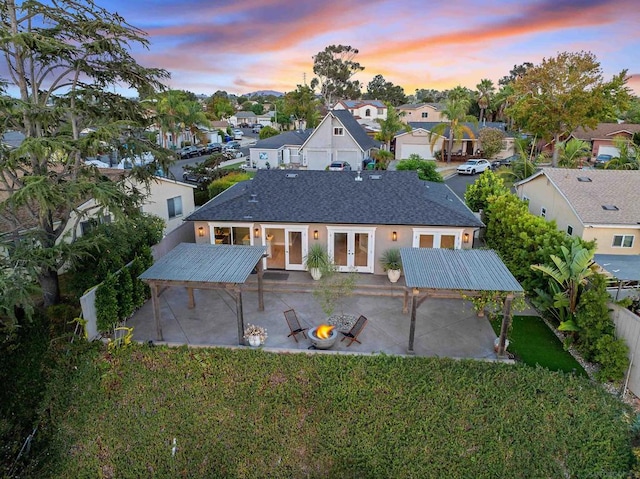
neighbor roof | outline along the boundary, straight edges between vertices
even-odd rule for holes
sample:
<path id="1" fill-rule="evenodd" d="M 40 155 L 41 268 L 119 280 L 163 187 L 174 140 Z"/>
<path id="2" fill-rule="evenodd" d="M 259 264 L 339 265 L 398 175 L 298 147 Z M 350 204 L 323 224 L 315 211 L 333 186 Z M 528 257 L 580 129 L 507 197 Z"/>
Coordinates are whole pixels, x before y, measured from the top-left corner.
<path id="1" fill-rule="evenodd" d="M 379 100 L 342 100 L 337 103 L 342 103 L 345 107 L 350 108 L 359 108 L 364 106 L 369 105 L 373 106 L 377 108 L 387 108 L 383 102 Z"/>
<path id="2" fill-rule="evenodd" d="M 614 277 L 620 280 L 627 281 L 640 281 L 640 255 L 626 255 L 604 254 L 595 254 L 594 259 L 596 263 Z"/>
<path id="3" fill-rule="evenodd" d="M 516 184 L 516 187 L 531 181 L 542 175 L 546 176 L 555 187 L 565 198 L 583 224 L 632 225 L 639 228 L 640 214 L 640 170 L 577 169 L 543 168 L 540 172 Z M 618 208 L 610 211 L 602 208 L 608 205 Z M 578 178 L 587 178 L 591 181 L 579 181 Z"/>
<path id="4" fill-rule="evenodd" d="M 298 170 L 258 170 L 255 179 L 237 184 L 211 200 L 188 217 L 186 221 L 247 221 L 301 223 L 362 224 L 470 227 L 480 227 L 484 224 L 475 217 L 471 211 L 445 184 L 421 181 L 414 171 L 389 171 L 341 172 Z"/>
<path id="5" fill-rule="evenodd" d="M 253 146 L 250 148 L 263 149 L 277 149 L 286 145 L 301 145 L 306 141 L 313 131 L 313 129 L 308 129 L 304 130 L 298 130 L 285 132 L 275 136 L 260 140 Z"/>
<path id="6" fill-rule="evenodd" d="M 595 129 L 584 128 L 580 127 L 573 131 L 571 135 L 572 136 L 578 139 L 589 141 L 596 139 L 613 139 L 615 136 L 623 134 L 633 135 L 635 133 L 640 132 L 640 124 L 630 124 L 608 123 L 599 123 Z"/>
<path id="7" fill-rule="evenodd" d="M 487 122 L 484 124 L 475 124 L 470 122 L 461 123 L 471 129 L 476 137 L 476 139 L 480 131 L 485 128 L 495 128 L 505 132 L 505 135 L 509 136 L 509 133 L 505 131 L 505 124 L 501 122 Z M 414 130 L 418 129 L 422 129 L 430 132 L 436 126 L 444 122 L 408 122 L 409 126 Z M 448 137 L 449 133 L 449 128 L 446 128 L 443 134 L 444 137 Z M 464 134 L 464 138 L 470 138 L 466 132 Z M 408 133 L 403 130 L 398 134 L 403 134 Z"/>
<path id="8" fill-rule="evenodd" d="M 523 291 L 522 287 L 493 250 L 465 249 L 454 250 L 434 248 L 401 248 L 401 255 L 406 287 L 411 288 L 479 291 L 505 291 L 518 292 Z"/>
<path id="9" fill-rule="evenodd" d="M 207 244 L 181 243 L 157 261 L 138 277 L 143 280 L 174 281 L 216 283 L 232 283 L 243 284 L 266 252 L 266 246 L 217 245 Z"/>
<path id="10" fill-rule="evenodd" d="M 444 105 L 441 103 L 413 103 L 411 104 L 403 104 L 396 108 L 399 110 L 415 110 L 421 108 L 425 106 L 429 106 L 437 110 L 441 110 L 442 109 Z"/>

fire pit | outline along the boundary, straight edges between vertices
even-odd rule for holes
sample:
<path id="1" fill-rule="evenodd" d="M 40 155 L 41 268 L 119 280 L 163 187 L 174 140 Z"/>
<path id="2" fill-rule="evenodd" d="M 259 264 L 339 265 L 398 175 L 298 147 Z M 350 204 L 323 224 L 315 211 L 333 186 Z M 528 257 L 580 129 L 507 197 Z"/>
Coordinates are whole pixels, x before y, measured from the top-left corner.
<path id="1" fill-rule="evenodd" d="M 334 326 L 326 325 L 324 324 L 313 328 L 308 331 L 308 336 L 313 346 L 317 349 L 327 349 L 331 348 L 334 344 L 338 336 L 338 332 Z"/>

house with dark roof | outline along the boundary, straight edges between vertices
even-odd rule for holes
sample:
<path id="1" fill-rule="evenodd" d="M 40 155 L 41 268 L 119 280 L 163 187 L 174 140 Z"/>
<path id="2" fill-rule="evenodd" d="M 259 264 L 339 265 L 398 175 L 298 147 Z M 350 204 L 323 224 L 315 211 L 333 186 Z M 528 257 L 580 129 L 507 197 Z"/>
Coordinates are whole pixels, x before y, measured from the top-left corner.
<path id="1" fill-rule="evenodd" d="M 353 115 L 357 122 L 367 128 L 379 130 L 379 126 L 375 119 L 385 120 L 387 117 L 387 106 L 381 100 L 340 100 L 334 105 L 333 110 L 347 110 Z"/>
<path id="2" fill-rule="evenodd" d="M 373 150 L 379 147 L 380 143 L 373 140 L 348 110 L 331 110 L 327 114 L 303 144 L 300 150 L 302 157 L 302 166 L 310 170 L 324 170 L 334 161 L 347 161 L 353 169 L 361 169 L 362 161 L 370 156 Z"/>
<path id="3" fill-rule="evenodd" d="M 483 224 L 445 184 L 421 181 L 414 171 L 321 171 L 272 169 L 258 171 L 254 179 L 236 184 L 211 200 L 185 219 L 193 223 L 197 243 L 249 245 L 265 245 L 269 256 L 264 261 L 265 269 L 305 270 L 304 260 L 311 246 L 317 244 L 323 246 L 340 271 L 355 271 L 365 273 L 384 274 L 379 259 L 383 252 L 391 247 L 449 248 L 454 249 L 471 248 L 473 235 Z"/>
<path id="4" fill-rule="evenodd" d="M 530 212 L 534 214 L 556 222 L 558 229 L 588 241 L 596 240 L 598 254 L 640 255 L 640 184 L 640 170 L 577 169 L 544 168 L 532 176 L 515 184 L 517 195 L 528 202 Z"/>
<path id="5" fill-rule="evenodd" d="M 395 159 L 407 159 L 412 154 L 417 154 L 424 159 L 434 159 L 436 152 L 442 149 L 447 143 L 450 129 L 446 128 L 443 135 L 439 135 L 432 150 L 431 145 L 432 138 L 431 133 L 434 127 L 444 122 L 417 122 L 409 121 L 408 123 L 412 130 L 408 132 L 404 131 L 399 132 L 394 138 L 395 152 Z M 474 134 L 475 138 L 470 138 L 466 132 L 461 140 L 454 142 L 453 153 L 461 153 L 467 155 L 472 155 L 478 150 L 482 149 L 478 136 L 482 128 L 495 128 L 506 132 L 502 149 L 493 159 L 501 159 L 514 155 L 515 137 L 512 133 L 506 131 L 504 123 L 496 122 L 485 122 L 481 124 L 464 123 Z"/>
<path id="6" fill-rule="evenodd" d="M 620 139 L 631 142 L 634 134 L 640 133 L 640 124 L 599 123 L 595 129 L 579 127 L 571 133 L 570 137 L 585 141 L 591 145 L 591 153 L 594 160 L 600 152 L 601 147 L 605 147 L 602 152 L 609 154 L 614 146 L 614 139 Z"/>
<path id="7" fill-rule="evenodd" d="M 313 131 L 311 128 L 306 130 L 298 130 L 285 132 L 275 136 L 260 140 L 253 146 L 249 148 L 250 156 L 250 163 L 252 167 L 260 169 L 267 168 L 267 163 L 272 167 L 299 168 L 301 165 L 300 147 L 309 137 Z"/>

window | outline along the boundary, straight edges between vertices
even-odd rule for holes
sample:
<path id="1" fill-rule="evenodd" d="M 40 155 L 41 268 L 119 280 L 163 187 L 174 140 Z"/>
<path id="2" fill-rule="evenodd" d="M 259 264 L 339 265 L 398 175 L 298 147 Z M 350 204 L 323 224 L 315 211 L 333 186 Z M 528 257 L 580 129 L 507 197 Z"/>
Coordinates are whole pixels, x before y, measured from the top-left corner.
<path id="1" fill-rule="evenodd" d="M 377 110 L 377 114 L 379 115 L 383 115 L 384 113 L 384 109 L 382 108 L 378 108 Z"/>
<path id="2" fill-rule="evenodd" d="M 428 112 L 422 112 L 421 114 L 421 118 L 427 118 L 428 116 Z"/>
<path id="3" fill-rule="evenodd" d="M 541 206 L 541 211 L 540 213 L 543 218 L 546 218 L 546 208 L 542 207 Z"/>
<path id="4" fill-rule="evenodd" d="M 366 109 L 365 112 L 365 117 L 369 117 L 371 116 L 371 112 L 370 109 Z"/>
<path id="5" fill-rule="evenodd" d="M 523 195 L 522 199 L 523 201 L 528 203 L 531 200 L 525 195 Z"/>
<path id="6" fill-rule="evenodd" d="M 613 240 L 613 242 L 612 246 L 615 247 L 629 248 L 633 247 L 634 237 L 633 235 L 614 235 Z"/>
<path id="7" fill-rule="evenodd" d="M 100 216 L 97 218 L 92 218 L 88 220 L 80 222 L 81 236 L 84 236 L 90 233 L 94 228 L 100 224 L 107 224 L 111 223 L 111 218 L 110 214 L 105 216 Z"/>
<path id="8" fill-rule="evenodd" d="M 573 231 L 573 227 L 570 225 L 568 225 L 567 228 L 567 233 L 568 235 L 572 235 Z"/>
<path id="9" fill-rule="evenodd" d="M 333 131 L 333 135 L 336 136 L 344 136 L 344 131 L 342 127 L 334 127 Z"/>
<path id="10" fill-rule="evenodd" d="M 175 218 L 181 216 L 182 216 L 182 201 L 180 196 L 172 198 L 167 200 L 168 213 L 169 219 Z"/>

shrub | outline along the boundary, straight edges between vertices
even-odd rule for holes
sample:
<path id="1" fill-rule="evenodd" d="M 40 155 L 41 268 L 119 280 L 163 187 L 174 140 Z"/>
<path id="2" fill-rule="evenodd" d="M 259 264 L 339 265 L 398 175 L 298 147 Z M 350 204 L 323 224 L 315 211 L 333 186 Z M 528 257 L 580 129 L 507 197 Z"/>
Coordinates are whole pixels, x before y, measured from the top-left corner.
<path id="1" fill-rule="evenodd" d="M 53 305 L 48 307 L 46 311 L 46 315 L 49 321 L 50 335 L 55 336 L 68 332 L 73 331 L 74 327 L 74 319 L 79 316 L 80 311 L 77 305 L 73 305 L 64 303 Z"/>
<path id="2" fill-rule="evenodd" d="M 264 139 L 279 135 L 279 132 L 274 127 L 268 126 L 264 126 L 260 131 L 259 135 L 259 139 Z"/>
<path id="3" fill-rule="evenodd" d="M 129 272 L 129 268 L 122 268 L 117 275 L 117 286 L 116 290 L 118 303 L 118 316 L 120 320 L 125 320 L 130 317 L 134 310 L 133 297 L 133 283 Z"/>
<path id="4" fill-rule="evenodd" d="M 494 174 L 490 169 L 484 171 L 474 183 L 468 185 L 464 196 L 467 206 L 473 211 L 486 210 L 489 202 L 489 198 L 495 196 L 501 196 L 509 193 L 507 189 L 504 185 L 503 179 Z"/>
<path id="5" fill-rule="evenodd" d="M 580 328 L 576 344 L 577 348 L 587 360 L 593 360 L 597 352 L 597 344 L 600 338 L 605 335 L 613 335 L 615 330 L 614 324 L 610 316 L 610 311 L 608 307 L 609 295 L 606 290 L 606 280 L 603 275 L 595 274 L 590 279 L 589 285 L 585 289 L 581 295 L 575 317 L 577 326 Z"/>
<path id="6" fill-rule="evenodd" d="M 610 380 L 611 381 L 618 381 L 623 379 L 629 364 L 628 356 L 629 350 L 623 339 L 617 339 L 611 335 L 604 335 L 596 342 L 596 349 L 595 360 L 601 365 L 601 369 L 597 372 L 597 378 L 602 381 Z"/>
<path id="7" fill-rule="evenodd" d="M 210 183 L 208 187 L 209 196 L 212 198 L 216 196 L 237 183 L 251 179 L 249 175 L 245 173 L 233 173 L 233 172 Z"/>
<path id="8" fill-rule="evenodd" d="M 491 159 L 502 150 L 502 146 L 505 136 L 505 132 L 497 128 L 485 127 L 480 130 L 478 137 L 480 143 L 484 154 L 486 158 Z"/>
<path id="9" fill-rule="evenodd" d="M 439 182 L 441 183 L 445 181 L 436 169 L 436 164 L 432 161 L 424 160 L 419 155 L 413 154 L 408 159 L 402 160 L 397 164 L 396 169 L 400 171 L 417 171 L 418 176 L 421 180 L 428 181 Z"/>
<path id="10" fill-rule="evenodd" d="M 117 280 L 115 275 L 109 274 L 103 282 L 97 289 L 95 303 L 97 319 L 97 327 L 99 332 L 104 333 L 112 330 L 118 322 L 119 315 L 117 285 Z"/>

